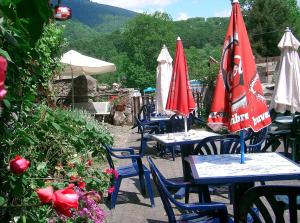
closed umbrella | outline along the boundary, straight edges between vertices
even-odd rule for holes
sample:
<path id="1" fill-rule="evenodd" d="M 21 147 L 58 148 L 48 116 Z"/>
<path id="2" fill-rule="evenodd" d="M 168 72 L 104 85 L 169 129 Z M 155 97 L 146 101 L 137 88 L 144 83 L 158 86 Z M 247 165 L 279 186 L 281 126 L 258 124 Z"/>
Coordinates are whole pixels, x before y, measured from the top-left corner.
<path id="1" fill-rule="evenodd" d="M 87 56 L 80 53 L 74 50 L 70 50 L 62 56 L 60 62 L 66 65 L 64 70 L 63 71 L 62 76 L 64 77 L 71 78 L 72 80 L 72 109 L 74 109 L 74 77 L 77 76 L 84 74 L 92 75 L 105 73 L 112 72 L 116 71 L 116 68 L 114 64 Z"/>
<path id="2" fill-rule="evenodd" d="M 188 74 L 188 68 L 186 63 L 186 59 L 181 39 L 178 36 L 177 41 L 175 55 L 173 70 L 167 102 L 166 109 L 175 112 L 175 113 L 184 116 L 185 130 L 187 136 L 187 117 L 191 112 L 195 110 L 195 104 L 193 96 L 191 91 Z"/>
<path id="3" fill-rule="evenodd" d="M 172 62 L 173 60 L 170 55 L 166 46 L 164 44 L 163 47 L 157 59 L 158 65 L 156 71 L 156 104 L 155 102 L 156 113 L 159 114 L 159 113 L 164 114 L 166 113 L 166 106 L 169 90 L 172 73 Z"/>
<path id="4" fill-rule="evenodd" d="M 287 28 L 281 40 L 278 45 L 281 51 L 281 54 L 279 70 L 279 74 L 275 88 L 270 106 L 270 108 L 274 108 L 275 111 L 283 113 L 286 111 L 290 111 L 291 113 L 300 112 L 300 62 L 299 55 L 297 51 L 300 45 L 299 41 L 293 35 L 289 28 Z"/>
<path id="5" fill-rule="evenodd" d="M 265 100 L 259 76 L 257 72 L 254 58 L 246 29 L 241 12 L 238 0 L 233 0 L 232 7 L 232 11 L 228 28 L 225 38 L 220 69 L 217 80 L 210 112 L 208 120 L 208 125 L 214 129 L 217 129 L 223 126 L 227 127 L 229 131 L 234 132 L 240 131 L 241 143 L 241 163 L 244 163 L 244 148 L 243 129 L 251 128 L 255 133 L 271 123 L 271 120 Z"/>

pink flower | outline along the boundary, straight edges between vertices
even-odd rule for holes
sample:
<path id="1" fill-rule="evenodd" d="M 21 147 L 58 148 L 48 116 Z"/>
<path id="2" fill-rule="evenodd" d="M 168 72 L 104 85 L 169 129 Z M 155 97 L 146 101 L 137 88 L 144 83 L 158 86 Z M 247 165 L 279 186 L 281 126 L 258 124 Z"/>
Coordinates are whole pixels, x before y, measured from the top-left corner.
<path id="1" fill-rule="evenodd" d="M 78 200 L 79 196 L 76 193 L 72 188 L 74 187 L 74 184 L 70 184 L 68 187 L 60 190 L 55 191 L 53 195 L 53 206 L 57 211 L 58 212 L 64 215 L 69 217 L 71 216 L 71 212 L 70 210 L 71 208 L 78 209 Z"/>
<path id="2" fill-rule="evenodd" d="M 15 158 L 15 159 L 10 160 L 10 170 L 14 173 L 18 175 L 20 175 L 24 173 L 28 168 L 30 166 L 30 162 L 24 158 L 18 155 Z"/>
<path id="3" fill-rule="evenodd" d="M 112 194 L 114 191 L 114 186 L 111 187 L 107 189 L 108 194 Z"/>
<path id="4" fill-rule="evenodd" d="M 119 176 L 119 172 L 118 174 L 117 170 L 113 169 L 113 173 L 116 180 Z"/>
<path id="5" fill-rule="evenodd" d="M 36 192 L 41 202 L 41 203 L 46 204 L 51 203 L 53 194 L 53 188 L 54 187 L 50 186 L 46 188 L 41 188 L 36 190 Z"/>
<path id="6" fill-rule="evenodd" d="M 7 64 L 7 60 L 2 56 L 0 56 L 0 100 L 3 100 L 7 92 L 5 88 L 4 83 L 6 78 Z"/>
<path id="7" fill-rule="evenodd" d="M 106 169 L 105 172 L 107 174 L 112 175 L 114 170 L 110 168 L 108 169 Z"/>

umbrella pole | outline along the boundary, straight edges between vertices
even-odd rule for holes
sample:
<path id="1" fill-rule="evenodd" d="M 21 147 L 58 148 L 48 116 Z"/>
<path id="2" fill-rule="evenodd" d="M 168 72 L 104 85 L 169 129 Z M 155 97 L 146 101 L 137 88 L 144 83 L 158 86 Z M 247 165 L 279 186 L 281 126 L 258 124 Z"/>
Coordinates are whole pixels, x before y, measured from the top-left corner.
<path id="1" fill-rule="evenodd" d="M 244 145 L 245 147 L 244 138 L 244 132 L 242 129 L 240 132 L 240 143 L 241 147 L 240 145 L 241 151 L 241 159 L 240 163 L 243 164 L 245 163 L 245 159 L 244 154 L 245 156 Z"/>
<path id="2" fill-rule="evenodd" d="M 72 66 L 70 66 L 71 70 L 72 78 L 71 85 L 72 83 L 72 110 L 74 110 L 74 82 L 73 71 Z"/>
<path id="3" fill-rule="evenodd" d="M 187 118 L 188 117 L 184 116 L 184 123 L 185 135 L 187 136 L 188 135 L 187 130 Z"/>

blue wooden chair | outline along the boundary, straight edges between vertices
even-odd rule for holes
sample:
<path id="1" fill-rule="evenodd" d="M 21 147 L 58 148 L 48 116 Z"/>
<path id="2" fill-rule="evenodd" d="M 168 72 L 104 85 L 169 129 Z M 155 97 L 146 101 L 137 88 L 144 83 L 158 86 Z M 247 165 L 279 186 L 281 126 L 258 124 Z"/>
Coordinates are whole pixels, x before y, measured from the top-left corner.
<path id="1" fill-rule="evenodd" d="M 196 145 L 192 153 L 194 155 L 207 155 L 228 154 L 233 154 L 240 153 L 240 136 L 238 135 L 230 134 L 228 135 L 224 135 L 214 136 L 208 137 L 204 139 L 199 143 Z"/>
<path id="2" fill-rule="evenodd" d="M 257 132 L 254 132 L 254 131 L 250 129 L 248 130 L 244 130 L 245 134 L 244 141 L 245 139 L 246 151 L 247 153 L 251 153 L 262 152 L 262 145 L 265 141 L 268 133 L 268 127 L 266 127 Z"/>
<path id="3" fill-rule="evenodd" d="M 152 208 L 154 205 L 154 197 L 151 185 L 150 173 L 148 169 L 142 164 L 141 156 L 135 154 L 133 148 L 111 148 L 110 146 L 104 145 L 106 152 L 107 158 L 110 168 L 111 168 L 117 171 L 119 175 L 117 179 L 114 179 L 113 186 L 114 186 L 114 190 L 110 198 L 111 200 L 111 209 L 115 208 L 117 197 L 121 183 L 122 179 L 136 176 L 140 176 L 139 177 L 141 192 L 144 196 L 146 192 L 145 187 L 145 181 Z M 125 166 L 115 167 L 112 157 L 120 159 L 131 159 L 132 163 Z"/>
<path id="4" fill-rule="evenodd" d="M 230 218 L 228 218 L 227 208 L 226 208 L 225 204 L 212 202 L 213 203 L 192 203 L 186 204 L 179 201 L 174 198 L 169 188 L 178 188 L 185 187 L 187 192 L 189 191 L 190 183 L 183 182 L 181 183 L 175 183 L 171 181 L 164 178 L 155 165 L 150 157 L 147 157 L 150 167 L 150 169 L 153 179 L 158 191 L 168 217 L 168 223 L 185 222 L 203 222 L 207 223 L 212 222 L 220 222 L 218 223 L 232 222 Z M 175 216 L 172 205 L 176 205 L 174 206 L 181 211 L 181 214 Z"/>
<path id="5" fill-rule="evenodd" d="M 184 118 L 175 114 L 173 115 L 172 115 L 167 124 L 166 128 L 166 132 L 168 133 L 183 132 L 184 130 Z M 161 155 L 163 155 L 167 153 L 167 152 L 171 152 L 172 158 L 174 162 L 175 160 L 175 152 L 178 147 L 174 146 L 171 146 L 167 147 L 163 147 L 161 151 Z M 187 122 L 187 126 L 189 130 L 192 123 L 190 118 L 188 118 Z"/>
<path id="6" fill-rule="evenodd" d="M 291 134 L 289 138 L 290 143 L 291 141 L 292 156 L 292 160 L 297 162 L 298 160 L 299 162 L 299 156 L 300 138 L 300 116 L 297 116 L 293 118 L 293 122 L 291 126 Z"/>
<path id="7" fill-rule="evenodd" d="M 258 223 L 264 222 L 273 223 L 271 222 L 282 223 L 287 222 L 286 219 L 290 222 L 298 222 L 300 218 L 299 206 L 297 201 L 299 201 L 300 191 L 300 186 L 280 185 L 265 185 L 251 188 L 241 197 L 237 211 L 238 222 L 243 223 L 251 222 Z"/>
<path id="8" fill-rule="evenodd" d="M 144 155 L 144 152 L 147 146 L 147 143 L 150 138 L 149 134 L 155 133 L 155 134 L 159 133 L 159 123 L 155 122 L 151 122 L 146 120 L 143 121 L 138 118 L 138 116 L 135 116 L 136 126 L 137 124 L 138 132 L 140 133 L 141 137 L 141 149 L 140 154 L 143 155 Z"/>

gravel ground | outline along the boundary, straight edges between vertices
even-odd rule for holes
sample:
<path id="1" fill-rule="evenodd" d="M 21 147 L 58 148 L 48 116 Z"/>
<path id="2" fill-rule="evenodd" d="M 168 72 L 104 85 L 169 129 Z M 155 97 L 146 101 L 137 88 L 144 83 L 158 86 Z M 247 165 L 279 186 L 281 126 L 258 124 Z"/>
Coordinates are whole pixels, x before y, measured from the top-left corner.
<path id="1" fill-rule="evenodd" d="M 132 126 L 127 126 L 129 125 L 119 126 L 113 125 L 106 123 L 105 124 L 105 125 L 108 130 L 111 134 L 114 140 L 114 147 L 123 147 L 127 144 L 129 136 L 133 133 L 132 132 L 136 131 L 136 129 L 132 129 L 131 130 Z"/>

